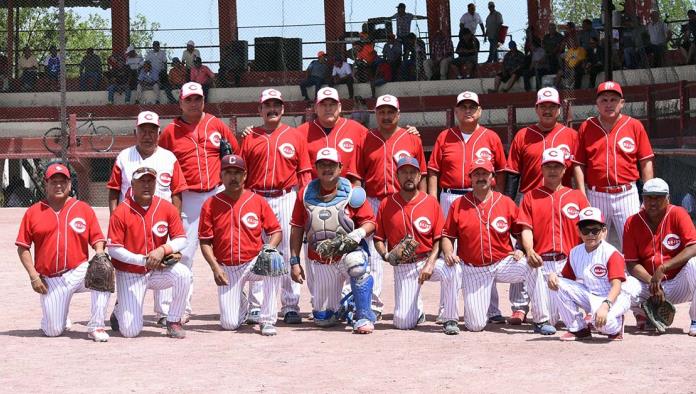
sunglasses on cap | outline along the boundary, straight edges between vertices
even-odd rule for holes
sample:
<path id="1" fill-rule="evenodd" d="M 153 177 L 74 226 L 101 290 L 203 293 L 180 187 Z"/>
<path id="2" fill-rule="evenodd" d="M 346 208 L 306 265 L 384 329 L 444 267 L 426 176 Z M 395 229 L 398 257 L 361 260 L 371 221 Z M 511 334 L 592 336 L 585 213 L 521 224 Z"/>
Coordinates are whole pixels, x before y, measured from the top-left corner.
<path id="1" fill-rule="evenodd" d="M 580 228 L 580 232 L 584 235 L 589 235 L 590 233 L 593 235 L 597 235 L 602 231 L 603 227 L 589 226 L 584 227 Z"/>

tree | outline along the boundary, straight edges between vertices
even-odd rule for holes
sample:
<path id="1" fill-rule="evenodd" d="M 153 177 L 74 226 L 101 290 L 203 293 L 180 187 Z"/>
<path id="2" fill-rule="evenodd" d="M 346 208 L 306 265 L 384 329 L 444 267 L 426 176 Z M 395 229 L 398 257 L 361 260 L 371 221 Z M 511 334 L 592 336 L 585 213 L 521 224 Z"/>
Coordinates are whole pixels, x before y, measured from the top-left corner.
<path id="1" fill-rule="evenodd" d="M 556 22 L 564 22 L 571 21 L 579 25 L 582 20 L 586 18 L 592 19 L 601 17 L 601 7 L 602 1 L 598 0 L 553 0 L 553 12 Z M 656 0 L 656 2 L 662 18 L 669 14 L 669 20 L 679 20 L 686 19 L 686 12 L 690 9 L 694 8 L 694 1 L 688 0 Z M 613 0 L 617 10 L 622 10 L 622 7 L 617 0 Z"/>

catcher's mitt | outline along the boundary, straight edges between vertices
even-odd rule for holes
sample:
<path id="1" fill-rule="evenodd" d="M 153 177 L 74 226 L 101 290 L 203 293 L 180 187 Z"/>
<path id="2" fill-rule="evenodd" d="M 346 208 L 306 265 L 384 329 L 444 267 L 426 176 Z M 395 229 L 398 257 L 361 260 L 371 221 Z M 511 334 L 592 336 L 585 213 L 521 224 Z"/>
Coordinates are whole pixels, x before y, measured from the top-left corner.
<path id="1" fill-rule="evenodd" d="M 234 153 L 232 149 L 232 147 L 230 143 L 227 139 L 223 138 L 221 138 L 220 143 L 219 150 L 220 158 L 226 157 L 224 156 Z"/>
<path id="2" fill-rule="evenodd" d="M 105 253 L 96 253 L 89 262 L 89 263 L 85 278 L 85 287 L 96 291 L 113 293 L 115 290 L 115 271 L 109 256 Z"/>
<path id="3" fill-rule="evenodd" d="M 255 274 L 263 276 L 270 276 L 272 277 L 284 275 L 288 273 L 287 267 L 281 255 L 276 248 L 270 245 L 264 245 L 257 258 L 251 270 Z"/>
<path id="4" fill-rule="evenodd" d="M 397 266 L 397 265 L 411 262 L 415 254 L 416 249 L 419 245 L 419 242 L 415 240 L 411 234 L 407 234 L 398 244 L 394 246 L 387 256 L 387 261 L 393 266 Z"/>
<path id="5" fill-rule="evenodd" d="M 162 264 L 166 266 L 171 266 L 177 263 L 181 260 L 182 256 L 182 254 L 177 252 L 178 253 L 172 253 L 168 255 L 165 256 L 162 261 Z"/>
<path id="6" fill-rule="evenodd" d="M 357 249 L 360 245 L 356 241 L 344 234 L 338 234 L 333 238 L 324 240 L 318 243 L 316 249 L 321 258 L 329 260 L 336 260 L 344 255 Z"/>
<path id="7" fill-rule="evenodd" d="M 641 307 L 645 313 L 648 320 L 655 326 L 656 330 L 660 333 L 666 332 L 666 328 L 672 324 L 676 311 L 676 310 L 673 304 L 666 300 L 660 301 L 658 297 L 653 297 L 649 298 L 641 304 Z"/>

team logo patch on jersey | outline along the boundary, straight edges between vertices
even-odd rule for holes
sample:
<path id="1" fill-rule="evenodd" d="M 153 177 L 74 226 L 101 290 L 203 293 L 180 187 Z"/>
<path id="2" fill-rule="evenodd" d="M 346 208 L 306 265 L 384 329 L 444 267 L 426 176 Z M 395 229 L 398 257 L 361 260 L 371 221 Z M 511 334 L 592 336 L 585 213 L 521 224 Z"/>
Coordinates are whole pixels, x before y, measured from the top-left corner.
<path id="1" fill-rule="evenodd" d="M 476 151 L 475 155 L 476 157 L 481 159 L 492 160 L 493 156 L 491 151 L 488 147 L 483 147 Z"/>
<path id="2" fill-rule="evenodd" d="M 78 217 L 76 217 L 69 222 L 69 226 L 77 233 L 81 233 L 80 234 L 85 232 L 87 228 L 86 220 L 82 218 Z"/>
<path id="3" fill-rule="evenodd" d="M 153 225 L 152 230 L 153 234 L 157 235 L 159 237 L 163 237 L 167 235 L 168 231 L 168 223 L 165 221 L 158 221 Z"/>
<path id="4" fill-rule="evenodd" d="M 618 145 L 620 149 L 627 153 L 631 153 L 635 151 L 636 147 L 636 143 L 635 142 L 632 138 L 628 137 L 624 137 L 618 141 Z"/>
<path id="5" fill-rule="evenodd" d="M 211 133 L 209 137 L 209 141 L 216 147 L 219 147 L 222 137 L 220 132 L 216 131 L 215 131 Z"/>
<path id="6" fill-rule="evenodd" d="M 668 249 L 671 250 L 675 250 L 680 247 L 681 243 L 681 240 L 679 236 L 675 234 L 670 234 L 666 235 L 662 242 L 663 246 Z"/>
<path id="7" fill-rule="evenodd" d="M 496 217 L 492 222 L 491 220 L 490 226 L 496 231 L 500 233 L 505 233 L 509 228 L 509 224 L 506 218 L 502 217 Z"/>
<path id="8" fill-rule="evenodd" d="M 419 232 L 424 234 L 429 232 L 430 231 L 432 227 L 432 223 L 431 222 L 427 217 L 421 216 L 414 220 L 413 224 L 416 230 Z"/>
<path id="9" fill-rule="evenodd" d="M 247 227 L 252 229 L 257 227 L 259 224 L 259 220 L 258 216 L 254 213 L 253 212 L 249 212 L 242 217 L 241 220 Z"/>
<path id="10" fill-rule="evenodd" d="M 340 140 L 338 144 L 338 147 L 343 151 L 347 153 L 353 152 L 354 148 L 354 144 L 351 138 L 345 138 L 341 140 Z"/>
<path id="11" fill-rule="evenodd" d="M 570 219 L 574 219 L 578 218 L 580 211 L 579 207 L 577 204 L 573 203 L 569 203 L 562 207 L 562 209 L 563 213 Z"/>
<path id="12" fill-rule="evenodd" d="M 561 144 L 557 146 L 556 147 L 556 148 L 562 150 L 564 153 L 564 157 L 567 161 L 568 160 L 571 158 L 571 151 L 569 146 L 565 144 Z"/>
<path id="13" fill-rule="evenodd" d="M 591 267 L 591 271 L 593 275 L 599 278 L 603 277 L 607 275 L 607 269 L 604 265 L 598 264 L 596 264 Z"/>
<path id="14" fill-rule="evenodd" d="M 400 150 L 394 154 L 394 160 L 397 162 L 401 159 L 405 157 L 411 157 L 412 155 L 406 150 Z"/>
<path id="15" fill-rule="evenodd" d="M 172 175 L 166 172 L 161 172 L 163 173 L 159 173 L 157 179 L 159 184 L 164 187 L 169 187 L 171 183 L 172 177 Z"/>
<path id="16" fill-rule="evenodd" d="M 291 159 L 295 156 L 295 152 L 296 152 L 295 148 L 292 144 L 288 143 L 283 143 L 285 144 L 280 145 L 278 149 L 281 155 L 287 159 Z"/>

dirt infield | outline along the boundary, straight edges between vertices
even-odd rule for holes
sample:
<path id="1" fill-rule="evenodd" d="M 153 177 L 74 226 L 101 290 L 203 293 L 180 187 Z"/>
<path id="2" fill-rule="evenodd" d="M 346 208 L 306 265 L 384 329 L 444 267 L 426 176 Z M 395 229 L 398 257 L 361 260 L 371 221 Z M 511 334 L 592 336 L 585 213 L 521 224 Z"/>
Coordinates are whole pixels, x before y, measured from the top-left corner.
<path id="1" fill-rule="evenodd" d="M 195 283 L 193 320 L 186 326 L 189 335 L 182 341 L 164 337 L 162 329 L 149 324 L 138 339 L 126 339 L 114 334 L 108 343 L 97 344 L 86 339 L 86 324 L 89 312 L 89 295 L 76 294 L 71 309 L 72 329 L 60 338 L 45 338 L 38 328 L 41 313 L 38 295 L 32 291 L 26 274 L 18 260 L 14 243 L 23 209 L 1 209 L 0 214 L 1 291 L 4 299 L 0 324 L 0 347 L 5 355 L 0 362 L 0 386 L 4 392 L 166 392 L 354 392 L 358 391 L 407 392 L 591 392 L 694 392 L 694 363 L 696 359 L 696 339 L 685 334 L 689 324 L 687 304 L 679 305 L 677 317 L 668 334 L 660 336 L 635 334 L 633 316 L 628 317 L 627 333 L 623 342 L 607 343 L 598 339 L 587 343 L 561 343 L 557 336 L 543 337 L 531 333 L 531 327 L 490 326 L 482 333 L 463 332 L 458 336 L 445 336 L 433 322 L 439 290 L 436 282 L 424 285 L 423 296 L 428 313 L 428 322 L 412 331 L 397 331 L 390 326 L 393 304 L 392 269 L 385 269 L 386 318 L 377 324 L 376 333 L 368 336 L 352 335 L 347 328 L 319 329 L 306 322 L 299 326 L 279 325 L 277 337 L 262 337 L 256 328 L 246 326 L 237 332 L 221 331 L 218 322 L 218 306 L 214 282 L 207 265 L 199 255 L 194 265 Z M 104 230 L 107 223 L 108 210 L 99 208 L 98 216 Z M 147 295 L 146 320 L 152 321 L 152 296 Z M 305 286 L 302 298 L 302 312 L 310 310 Z M 501 298 L 507 299 L 507 286 L 500 285 Z M 501 308 L 508 312 L 509 304 L 505 301 Z"/>

